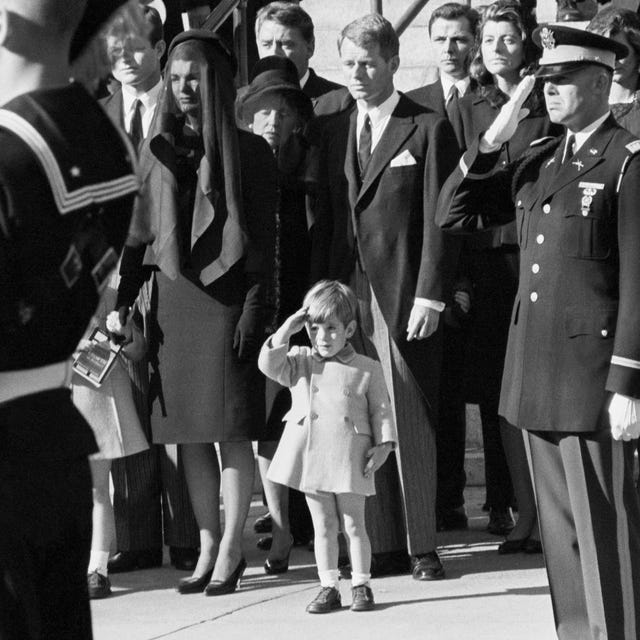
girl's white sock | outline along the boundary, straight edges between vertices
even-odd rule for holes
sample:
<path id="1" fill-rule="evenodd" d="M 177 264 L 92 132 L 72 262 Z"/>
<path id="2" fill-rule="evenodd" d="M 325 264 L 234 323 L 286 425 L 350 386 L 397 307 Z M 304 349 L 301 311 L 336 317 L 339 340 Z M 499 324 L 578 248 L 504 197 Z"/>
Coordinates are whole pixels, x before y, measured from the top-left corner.
<path id="1" fill-rule="evenodd" d="M 339 581 L 339 571 L 336 569 L 334 570 L 318 571 L 318 574 L 320 581 L 322 587 L 333 587 L 338 589 Z"/>
<path id="2" fill-rule="evenodd" d="M 352 576 L 351 581 L 353 587 L 364 585 L 368 585 L 371 577 L 370 573 L 364 574 L 366 573 L 356 573 L 352 572 Z"/>
<path id="3" fill-rule="evenodd" d="M 105 576 L 109 575 L 108 574 L 108 560 L 110 555 L 108 551 L 97 551 L 91 550 L 90 554 L 90 558 L 88 568 L 88 573 L 91 573 L 95 571 Z"/>

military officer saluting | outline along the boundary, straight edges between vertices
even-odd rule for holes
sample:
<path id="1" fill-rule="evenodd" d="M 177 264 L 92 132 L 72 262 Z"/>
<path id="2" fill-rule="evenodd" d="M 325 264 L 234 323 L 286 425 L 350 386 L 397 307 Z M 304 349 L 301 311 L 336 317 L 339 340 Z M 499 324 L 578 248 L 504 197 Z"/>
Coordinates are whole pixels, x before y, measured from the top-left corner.
<path id="1" fill-rule="evenodd" d="M 481 139 L 469 149 L 441 192 L 437 218 L 442 227 L 465 232 L 516 220 L 521 251 L 520 284 L 513 311 L 501 395 L 500 414 L 524 431 L 530 449 L 544 549 L 558 636 L 561 640 L 636 639 L 640 633 L 640 508 L 633 482 L 633 442 L 640 430 L 640 340 L 640 142 L 616 124 L 608 109 L 608 96 L 615 60 L 627 55 L 626 48 L 613 40 L 563 25 L 547 25 L 533 34 L 544 50 L 536 76 L 544 82 L 545 101 L 551 121 L 566 126 L 566 135 L 534 142 L 527 153 L 507 167 L 498 166 L 500 146 L 512 136 L 523 114 L 521 108 L 536 79 L 528 76 Z"/>

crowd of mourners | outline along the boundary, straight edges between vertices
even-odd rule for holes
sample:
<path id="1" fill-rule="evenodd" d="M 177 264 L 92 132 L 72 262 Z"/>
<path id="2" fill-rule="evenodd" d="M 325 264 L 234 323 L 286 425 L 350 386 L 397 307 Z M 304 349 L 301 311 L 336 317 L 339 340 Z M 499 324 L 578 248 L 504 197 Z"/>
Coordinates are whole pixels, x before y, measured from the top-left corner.
<path id="1" fill-rule="evenodd" d="M 640 407 L 640 346 L 637 334 L 640 222 L 633 221 L 640 190 L 640 93 L 640 16 L 629 9 L 601 5 L 590 21 L 569 10 L 554 24 L 537 26 L 533 7 L 515 0 L 499 0 L 477 8 L 451 1 L 431 11 L 427 34 L 438 78 L 404 94 L 393 85 L 402 57 L 395 28 L 379 14 L 361 16 L 341 29 L 336 50 L 345 85 L 318 76 L 310 66 L 315 44 L 313 19 L 297 2 L 271 1 L 254 16 L 258 58 L 245 86 L 237 88 L 238 60 L 225 36 L 205 29 L 187 29 L 166 42 L 162 2 L 112 2 L 57 18 L 58 40 L 36 37 L 57 0 L 31 0 L 15 12 L 36 25 L 22 37 L 43 47 L 50 60 L 25 52 L 0 55 L 0 70 L 51 69 L 53 62 L 85 84 L 29 83 L 0 98 L 7 162 L 0 162 L 0 293 L 7 302 L 0 317 L 0 431 L 0 520 L 11 533 L 0 546 L 0 638 L 90 637 L 90 617 L 78 616 L 77 601 L 110 596 L 110 574 L 160 566 L 166 544 L 171 564 L 189 574 L 175 581 L 179 594 L 231 595 L 247 567 L 242 539 L 255 485 L 256 452 L 266 512 L 254 524 L 267 575 L 285 574 L 294 545 L 314 551 L 321 589 L 306 610 L 321 614 L 342 608 L 338 579 L 351 580 L 352 611 L 375 608 L 371 577 L 405 573 L 422 582 L 446 578 L 436 548 L 436 533 L 469 527 L 464 503 L 466 403 L 479 404 L 485 463 L 487 531 L 501 537 L 498 554 L 545 553 L 559 638 L 636 638 L 640 515 L 632 464 Z M 87 577 L 52 602 L 37 567 L 51 567 L 60 545 L 80 550 L 67 570 Z M 42 495 L 51 543 L 10 499 L 19 491 Z M 92 522 L 86 504 L 87 469 L 69 472 L 67 459 L 85 459 L 88 453 L 93 491 Z M 44 471 L 38 482 L 13 468 L 24 456 Z M 70 433 L 40 437 L 54 414 Z M 57 211 L 43 222 L 29 218 L 28 207 Z M 28 577 L 20 578 L 20 557 L 30 558 Z M 110 74 L 98 73 L 100 55 L 107 55 Z M 73 509 L 50 492 L 76 496 Z M 16 47 L 0 33 L 0 53 Z M 56 628 L 73 608 L 74 625 Z M 83 52 L 84 65 L 68 66 Z"/>

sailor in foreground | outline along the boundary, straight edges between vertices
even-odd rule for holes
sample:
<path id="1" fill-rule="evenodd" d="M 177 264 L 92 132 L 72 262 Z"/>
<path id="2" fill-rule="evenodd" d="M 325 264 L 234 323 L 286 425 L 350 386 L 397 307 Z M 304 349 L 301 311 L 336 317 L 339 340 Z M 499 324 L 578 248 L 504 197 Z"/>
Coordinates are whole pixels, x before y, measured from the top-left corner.
<path id="1" fill-rule="evenodd" d="M 102 109 L 78 83 L 69 83 L 71 60 L 86 50 L 91 37 L 124 0 L 1 0 L 0 5 L 0 146 L 0 446 L 0 639 L 5 640 L 84 640 L 92 637 L 86 573 L 91 537 L 91 479 L 87 455 L 97 450 L 91 430 L 71 401 L 69 385 L 71 371 L 70 358 L 98 303 L 99 296 L 124 244 L 138 182 L 133 165 L 135 152 L 124 136 L 117 132 Z"/>
<path id="2" fill-rule="evenodd" d="M 437 219 L 443 227 L 462 233 L 516 220 L 521 251 L 520 284 L 513 311 L 501 395 L 500 414 L 523 431 L 530 450 L 548 576 L 558 637 L 562 640 L 636 639 L 640 630 L 640 508 L 633 482 L 633 441 L 640 433 L 640 230 L 640 141 L 617 125 L 609 112 L 608 97 L 615 60 L 628 54 L 625 46 L 602 36 L 556 24 L 538 28 L 533 36 L 544 50 L 536 76 L 543 81 L 546 106 L 551 120 L 567 127 L 566 135 L 534 141 L 528 153 L 506 167 L 498 166 L 500 146 L 512 136 L 524 114 L 521 107 L 537 78 L 526 76 L 490 128 L 469 149 L 441 191 Z"/>

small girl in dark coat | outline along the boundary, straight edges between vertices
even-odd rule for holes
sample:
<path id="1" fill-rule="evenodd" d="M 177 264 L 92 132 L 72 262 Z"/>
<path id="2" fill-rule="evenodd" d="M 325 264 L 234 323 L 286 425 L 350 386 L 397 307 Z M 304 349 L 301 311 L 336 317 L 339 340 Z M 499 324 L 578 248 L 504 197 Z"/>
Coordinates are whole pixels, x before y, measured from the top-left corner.
<path id="1" fill-rule="evenodd" d="M 375 493 L 373 474 L 385 461 L 396 442 L 395 424 L 380 363 L 358 354 L 348 342 L 356 328 L 356 298 L 348 287 L 336 281 L 321 281 L 306 294 L 302 308 L 288 318 L 262 348 L 259 358 L 259 368 L 269 377 L 291 389 L 292 408 L 285 417 L 286 425 L 268 474 L 270 480 L 304 491 L 312 517 L 315 533 L 315 553 L 322 590 L 306 609 L 311 613 L 324 613 L 342 607 L 338 586 L 338 532 L 341 527 L 348 538 L 352 569 L 352 611 L 365 611 L 375 607 L 370 585 L 371 548 L 365 525 L 365 497 Z M 313 347 L 289 347 L 289 339 L 305 326 Z"/>

